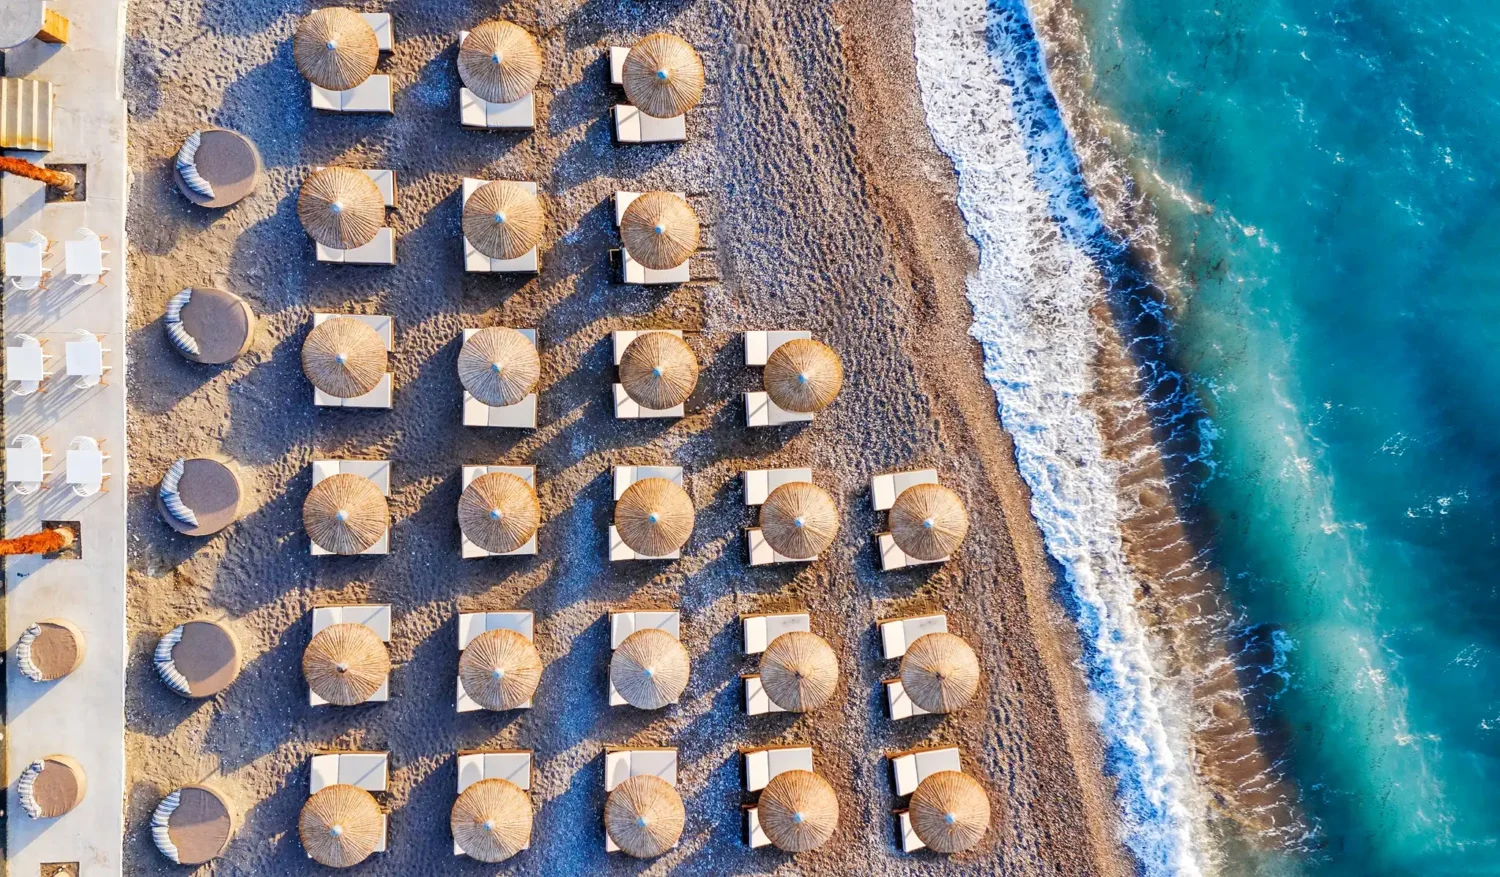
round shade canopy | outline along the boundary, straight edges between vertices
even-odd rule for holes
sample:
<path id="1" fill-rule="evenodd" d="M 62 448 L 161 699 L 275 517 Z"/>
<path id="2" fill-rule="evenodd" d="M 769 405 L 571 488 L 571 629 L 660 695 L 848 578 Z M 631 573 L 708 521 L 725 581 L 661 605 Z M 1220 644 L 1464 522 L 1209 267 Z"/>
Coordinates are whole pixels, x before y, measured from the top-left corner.
<path id="1" fill-rule="evenodd" d="M 825 779 L 811 771 L 792 770 L 777 774 L 763 789 L 757 805 L 760 825 L 769 840 L 781 850 L 797 853 L 813 850 L 827 842 L 836 830 L 839 816 L 839 803 L 833 788 Z"/>
<path id="2" fill-rule="evenodd" d="M 342 167 L 326 167 L 312 173 L 302 184 L 297 203 L 298 217 L 307 233 L 318 243 L 334 249 L 354 249 L 370 242 L 385 223 L 385 209 L 383 197 L 375 183 L 360 170 Z"/>
<path id="3" fill-rule="evenodd" d="M 644 193 L 632 200 L 621 218 L 620 229 L 622 244 L 632 258 L 649 270 L 670 270 L 684 263 L 699 246 L 699 222 L 694 212 L 685 200 L 669 192 L 654 191 Z"/>
<path id="4" fill-rule="evenodd" d="M 298 825 L 301 841 L 307 854 L 324 866 L 338 868 L 352 867 L 363 861 L 377 849 L 384 834 L 384 818 L 376 801 L 370 793 L 354 785 L 338 784 L 327 787 L 312 795 L 303 806 Z"/>
<path id="5" fill-rule="evenodd" d="M 628 636 L 614 652 L 610 667 L 610 680 L 617 692 L 631 705 L 641 709 L 659 709 L 677 701 L 686 687 L 690 669 L 689 655 L 678 639 L 659 629 L 643 629 Z"/>
<path id="6" fill-rule="evenodd" d="M 302 75 L 315 85 L 329 90 L 342 91 L 356 87 L 375 72 L 379 51 L 377 37 L 372 27 L 359 15 L 348 8 L 331 7 L 315 10 L 303 19 L 293 39 L 294 59 Z"/>
<path id="7" fill-rule="evenodd" d="M 508 103 L 517 101 L 533 91 L 540 78 L 543 62 L 540 48 L 528 32 L 510 21 L 491 20 L 476 26 L 464 39 L 459 48 L 458 65 L 461 78 L 465 86 L 482 100 L 493 103 Z"/>
<path id="8" fill-rule="evenodd" d="M 650 775 L 629 777 L 609 793 L 605 806 L 605 824 L 608 835 L 621 850 L 636 858 L 651 858 L 663 854 L 677 843 L 685 824 L 685 808 L 677 791 L 663 779 Z"/>
<path id="9" fill-rule="evenodd" d="M 510 328 L 490 327 L 480 329 L 464 341 L 458 359 L 459 377 L 465 389 L 475 398 L 488 406 L 506 406 L 518 404 L 534 391 L 540 376 L 540 362 L 536 346 L 521 332 Z"/>
<path id="10" fill-rule="evenodd" d="M 832 402 L 842 387 L 844 374 L 840 357 L 832 348 L 820 342 L 809 339 L 796 339 L 778 346 L 767 359 L 763 378 L 766 391 L 773 402 L 785 411 L 804 413 L 812 413 L 823 410 Z"/>
<path id="11" fill-rule="evenodd" d="M 374 389 L 388 370 L 388 354 L 383 340 L 377 331 L 365 322 L 349 317 L 337 317 L 326 320 L 313 328 L 304 343 L 302 350 L 302 362 L 305 375 L 321 391 L 335 397 L 346 399 L 361 396 Z"/>
<path id="12" fill-rule="evenodd" d="M 389 518 L 387 501 L 375 484 L 367 478 L 349 473 L 338 473 L 318 482 L 309 493 L 303 508 L 304 526 L 313 542 L 326 551 L 342 555 L 359 554 L 377 543 L 385 532 Z"/>
<path id="13" fill-rule="evenodd" d="M 812 559 L 828 548 L 837 532 L 839 525 L 838 511 L 831 494 L 810 482 L 792 482 L 781 486 L 772 491 L 760 507 L 759 518 L 761 532 L 766 541 L 778 554 L 795 559 Z"/>
<path id="14" fill-rule="evenodd" d="M 622 73 L 624 89 L 631 103 L 647 115 L 659 118 L 671 118 L 685 113 L 700 100 L 705 82 L 705 74 L 701 60 L 690 44 L 672 34 L 655 33 L 644 38 L 631 49 L 624 62 Z"/>
<path id="15" fill-rule="evenodd" d="M 459 500 L 458 517 L 461 530 L 468 539 L 488 552 L 507 553 L 520 549 L 536 534 L 540 521 L 540 509 L 534 490 L 524 479 L 510 473 L 497 472 L 480 475 L 465 488 Z"/>
<path id="16" fill-rule="evenodd" d="M 476 189 L 465 201 L 462 214 L 462 231 L 468 242 L 485 255 L 498 259 L 517 259 L 538 245 L 544 225 L 544 217 L 538 197 L 519 183 L 511 181 L 490 181 Z"/>
<path id="17" fill-rule="evenodd" d="M 911 643 L 902 659 L 900 673 L 904 690 L 913 703 L 928 713 L 948 713 L 960 708 L 971 699 L 978 689 L 980 676 L 978 661 L 974 651 L 963 639 L 953 634 L 943 632 L 923 635 Z"/>
<path id="18" fill-rule="evenodd" d="M 908 811 L 912 826 L 919 839 L 928 847 L 939 853 L 957 853 L 974 846 L 986 832 L 990 821 L 990 804 L 983 787 L 971 777 L 958 771 L 941 771 L 925 778 L 913 794 Z"/>
<path id="19" fill-rule="evenodd" d="M 386 647 L 372 629 L 360 624 L 342 623 L 329 626 L 314 636 L 304 652 L 302 663 L 304 675 L 312 691 L 325 701 L 338 706 L 351 706 L 363 703 L 386 682 L 390 669 L 390 658 Z"/>
<path id="20" fill-rule="evenodd" d="M 469 643 L 462 652 L 459 671 L 460 681 L 469 697 L 485 709 L 497 711 L 521 708 L 531 700 L 539 683 L 543 667 L 539 653 L 532 642 L 520 634 L 510 630 L 491 630 L 481 634 Z"/>
<path id="21" fill-rule="evenodd" d="M 690 498 L 681 486 L 662 478 L 647 478 L 636 482 L 624 491 L 615 507 L 615 525 L 621 539 L 634 551 L 648 557 L 664 557 L 680 549 L 692 534 L 695 518 L 694 507 Z"/>
<path id="22" fill-rule="evenodd" d="M 528 794 L 513 783 L 503 779 L 483 779 L 468 786 L 457 798 L 450 812 L 450 826 L 457 846 L 471 857 L 487 863 L 503 862 L 529 846 L 533 821 L 533 812 Z"/>
<path id="23" fill-rule="evenodd" d="M 838 683 L 838 664 L 836 655 L 825 640 L 809 632 L 796 631 L 781 634 L 768 645 L 761 658 L 761 682 L 768 697 L 778 706 L 787 711 L 802 712 L 818 708 L 830 700 Z"/>
<path id="24" fill-rule="evenodd" d="M 898 496 L 890 511 L 890 532 L 898 547 L 906 554 L 919 560 L 934 561 L 947 557 L 960 545 L 968 530 L 968 519 L 963 503 L 956 493 L 942 485 L 928 483 L 910 486 Z"/>
<path id="25" fill-rule="evenodd" d="M 620 382 L 631 399 L 646 408 L 656 410 L 671 409 L 685 402 L 696 386 L 699 373 L 698 363 L 690 347 L 680 338 L 666 332 L 646 332 L 633 339 L 622 354 L 619 366 Z"/>

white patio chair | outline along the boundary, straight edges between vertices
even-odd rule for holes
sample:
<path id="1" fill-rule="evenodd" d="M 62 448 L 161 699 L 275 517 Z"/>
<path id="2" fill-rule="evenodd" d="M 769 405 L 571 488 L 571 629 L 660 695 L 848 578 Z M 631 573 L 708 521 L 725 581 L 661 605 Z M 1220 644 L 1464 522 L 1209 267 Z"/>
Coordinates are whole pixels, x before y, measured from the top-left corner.
<path id="1" fill-rule="evenodd" d="M 7 449 L 7 477 L 20 495 L 33 495 L 40 489 L 45 489 L 45 477 L 51 473 L 45 468 L 45 460 L 52 455 L 47 452 L 41 439 L 32 434 L 21 434 L 12 440 Z"/>
<path id="2" fill-rule="evenodd" d="M 101 450 L 98 440 L 85 436 L 76 436 L 70 443 L 68 450 L 68 474 L 69 484 L 76 496 L 85 497 L 93 496 L 103 490 L 102 483 L 110 475 L 102 471 L 104 462 L 111 457 Z M 82 480 L 73 480 L 79 471 L 83 473 Z"/>
<path id="3" fill-rule="evenodd" d="M 40 373 L 35 369 L 34 362 L 25 370 L 30 374 L 39 376 L 33 379 L 29 377 L 16 379 L 17 386 L 12 391 L 19 396 L 31 395 L 39 391 L 41 382 L 49 375 L 45 372 L 45 361 L 52 356 L 44 352 L 29 355 L 39 359 L 42 364 Z M 19 350 L 40 351 L 44 348 L 41 341 L 30 335 L 19 333 L 15 336 L 19 343 Z M 17 373 L 14 362 L 7 362 L 8 376 Z M 17 357 L 16 352 L 9 352 L 9 357 Z"/>

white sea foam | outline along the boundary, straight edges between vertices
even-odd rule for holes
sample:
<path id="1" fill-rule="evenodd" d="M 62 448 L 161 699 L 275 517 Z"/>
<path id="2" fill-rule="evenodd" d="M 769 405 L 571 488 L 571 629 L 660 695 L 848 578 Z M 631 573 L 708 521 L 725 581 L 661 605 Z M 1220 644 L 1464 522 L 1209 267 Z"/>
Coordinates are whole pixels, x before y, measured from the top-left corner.
<path id="1" fill-rule="evenodd" d="M 1126 564 L 1121 541 L 1117 469 L 1105 456 L 1097 421 L 1083 403 L 1099 336 L 1089 310 L 1100 302 L 1104 284 L 1094 259 L 1108 240 L 1086 190 L 1041 68 L 1039 51 L 1019 0 L 940 0 L 915 0 L 917 69 L 926 116 L 936 141 L 959 171 L 959 203 L 980 252 L 979 270 L 968 279 L 967 292 L 976 314 L 972 332 L 984 349 L 986 376 L 995 391 L 1003 424 L 1014 438 L 1019 466 L 1032 492 L 1032 509 L 1049 551 L 1065 571 L 1112 772 L 1118 777 L 1123 840 L 1148 874 L 1198 874 L 1204 869 L 1193 840 L 1197 794 L 1182 733 L 1169 730 L 1154 679 L 1147 635 L 1134 612 L 1135 582 Z"/>

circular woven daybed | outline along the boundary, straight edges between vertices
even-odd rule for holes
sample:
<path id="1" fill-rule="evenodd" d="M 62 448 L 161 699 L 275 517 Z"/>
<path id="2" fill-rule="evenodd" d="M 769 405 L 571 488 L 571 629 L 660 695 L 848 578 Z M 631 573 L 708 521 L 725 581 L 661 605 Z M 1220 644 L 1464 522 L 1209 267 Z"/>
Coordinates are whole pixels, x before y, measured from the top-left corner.
<path id="1" fill-rule="evenodd" d="M 29 679 L 39 682 L 55 681 L 71 673 L 82 665 L 86 652 L 86 644 L 81 630 L 71 622 L 59 617 L 35 622 L 23 632 L 16 645 L 16 660 L 19 671 Z"/>
<path id="2" fill-rule="evenodd" d="M 236 638 L 228 626 L 220 622 L 205 620 L 193 620 L 177 626 L 162 637 L 154 652 L 154 664 L 160 678 L 173 691 L 184 698 L 203 698 L 212 696 L 225 689 L 237 678 L 242 666 L 242 655 Z"/>
<path id="3" fill-rule="evenodd" d="M 156 807 L 151 819 L 152 838 L 159 851 L 171 862 L 184 865 L 197 865 L 205 863 L 221 855 L 232 837 L 234 828 L 234 815 L 227 801 L 217 792 L 206 786 L 193 784 L 173 791 Z"/>
<path id="4" fill-rule="evenodd" d="M 177 154 L 174 165 L 174 177 L 177 187 L 186 198 L 199 206 L 218 208 L 230 206 L 251 194 L 258 185 L 263 168 L 260 152 L 252 141 L 240 133 L 222 128 L 209 128 L 196 131 L 189 136 Z"/>
<path id="5" fill-rule="evenodd" d="M 17 793 L 22 809 L 33 819 L 56 818 L 72 810 L 82 802 L 87 788 L 86 776 L 80 764 L 70 756 L 54 754 L 33 762 L 23 771 L 17 782 Z"/>
<path id="6" fill-rule="evenodd" d="M 164 323 L 169 339 L 180 354 L 190 361 L 206 364 L 221 364 L 229 362 L 244 354 L 253 342 L 256 326 L 255 314 L 245 300 L 231 292 L 209 287 L 192 287 L 181 290 L 168 301 Z"/>
<path id="7" fill-rule="evenodd" d="M 156 502 L 158 511 L 165 522 L 175 530 L 188 536 L 206 536 L 222 530 L 237 520 L 243 491 L 236 467 L 228 460 L 205 458 L 177 459 L 169 468 L 158 487 Z"/>

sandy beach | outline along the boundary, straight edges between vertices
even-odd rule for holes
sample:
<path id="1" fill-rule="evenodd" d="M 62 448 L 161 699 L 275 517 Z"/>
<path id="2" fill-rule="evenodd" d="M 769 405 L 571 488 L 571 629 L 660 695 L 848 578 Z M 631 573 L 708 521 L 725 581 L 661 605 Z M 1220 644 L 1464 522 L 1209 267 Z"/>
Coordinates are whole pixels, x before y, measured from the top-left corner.
<path id="1" fill-rule="evenodd" d="M 397 79 L 395 117 L 318 116 L 289 51 L 300 5 L 142 1 L 131 5 L 125 71 L 130 113 L 130 578 L 126 864 L 129 874 L 181 873 L 154 850 L 146 823 L 161 794 L 209 778 L 242 813 L 237 839 L 207 874 L 312 873 L 295 833 L 311 754 L 332 749 L 390 750 L 390 850 L 362 866 L 364 873 L 843 873 L 1128 874 L 1095 733 L 1085 709 L 1073 628 L 1054 599 L 1055 582 L 973 341 L 963 280 L 974 258 L 954 201 L 954 172 L 925 129 L 913 66 L 910 7 L 867 0 L 812 5 L 794 0 L 514 3 L 499 11 L 536 34 L 547 58 L 532 135 L 468 131 L 457 125 L 456 32 L 496 14 L 491 5 L 453 1 L 367 6 L 394 13 L 397 49 L 380 67 Z M 705 59 L 710 84 L 682 146 L 612 146 L 605 51 L 657 29 L 685 36 Z M 994 826 L 980 847 L 951 860 L 896 848 L 885 751 L 952 742 L 990 792 Z M 832 843 L 797 859 L 740 842 L 739 746 L 804 741 L 841 797 L 842 823 Z M 804 606 L 841 659 L 842 707 L 748 720 L 740 707 L 739 613 Z M 981 655 L 983 694 L 958 714 L 893 723 L 882 715 L 876 619 L 938 608 Z M 313 165 L 395 169 L 399 187 L 395 268 L 319 265 L 295 214 L 296 188 Z M 448 824 L 460 748 L 534 748 L 536 824 L 531 850 L 499 867 L 453 856 Z M 649 864 L 603 853 L 602 747 L 628 743 L 678 746 L 689 824 L 678 849 Z M 394 607 L 392 700 L 351 709 L 309 708 L 299 665 L 314 605 L 386 601 Z M 746 431 L 738 395 L 759 381 L 742 363 L 740 331 L 803 327 L 841 352 L 849 379 L 837 403 L 805 428 Z M 836 547 L 813 565 L 748 569 L 739 472 L 776 465 L 810 465 L 845 513 Z M 881 574 L 870 540 L 883 521 L 869 506 L 868 477 L 882 471 L 932 466 L 967 499 L 972 527 L 961 553 L 947 565 Z M 393 315 L 397 401 L 391 412 L 315 409 L 298 354 L 315 310 Z M 533 609 L 546 670 L 532 711 L 454 714 L 457 612 L 509 608 Z M 300 514 L 314 458 L 391 459 L 392 553 L 386 558 L 310 558 Z M 461 329 L 491 325 L 537 328 L 542 355 L 540 428 L 533 432 L 462 428 L 456 362 Z M 617 245 L 608 200 L 616 189 L 684 191 L 706 227 L 690 284 L 664 291 L 611 284 L 606 250 Z M 605 555 L 611 465 L 681 464 L 699 516 L 683 560 L 669 564 L 609 564 Z M 462 176 L 537 181 L 549 221 L 536 280 L 464 275 L 461 263 L 459 187 Z M 605 706 L 609 608 L 678 606 L 694 672 L 682 704 L 654 713 Z M 533 463 L 545 520 L 536 559 L 460 560 L 455 516 L 461 464 Z M 683 327 L 704 371 L 682 421 L 615 421 L 609 405 L 611 330 Z M 238 461 L 250 491 L 243 521 L 207 541 L 180 537 L 157 518 L 151 491 L 174 458 L 216 452 Z M 186 134 L 208 122 L 236 129 L 258 142 L 268 170 L 259 192 L 222 214 L 192 207 L 172 189 L 169 158 Z M 188 364 L 169 349 L 160 321 L 167 298 L 187 285 L 220 285 L 247 298 L 263 320 L 252 352 L 223 369 Z M 149 652 L 165 629 L 197 615 L 228 619 L 245 647 L 246 671 L 226 693 L 204 703 L 179 700 L 155 679 Z"/>

